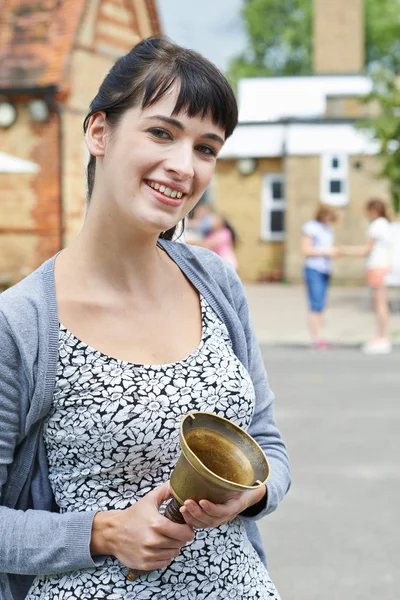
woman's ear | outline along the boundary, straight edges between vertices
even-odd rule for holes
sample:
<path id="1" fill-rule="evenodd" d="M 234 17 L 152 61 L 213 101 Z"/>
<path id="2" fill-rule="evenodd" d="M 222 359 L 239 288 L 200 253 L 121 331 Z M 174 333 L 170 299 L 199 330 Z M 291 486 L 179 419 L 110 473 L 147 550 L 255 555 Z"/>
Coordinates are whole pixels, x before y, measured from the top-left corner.
<path id="1" fill-rule="evenodd" d="M 101 111 L 93 114 L 90 118 L 87 130 L 85 136 L 86 145 L 90 154 L 96 157 L 104 156 L 105 152 L 106 136 L 106 117 L 105 112 Z"/>

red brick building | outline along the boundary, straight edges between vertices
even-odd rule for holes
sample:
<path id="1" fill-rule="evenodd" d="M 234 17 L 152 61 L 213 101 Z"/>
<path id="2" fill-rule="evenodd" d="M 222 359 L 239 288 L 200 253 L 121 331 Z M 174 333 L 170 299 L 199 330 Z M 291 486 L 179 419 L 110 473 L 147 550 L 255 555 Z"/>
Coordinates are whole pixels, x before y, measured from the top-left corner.
<path id="1" fill-rule="evenodd" d="M 3 0 L 0 17 L 0 282 L 13 283 L 31 271 L 66 244 L 78 231 L 82 223 L 85 207 L 85 182 L 84 173 L 87 155 L 83 140 L 82 122 L 102 80 L 117 58 L 131 49 L 141 39 L 161 32 L 155 0 L 9 0 Z"/>

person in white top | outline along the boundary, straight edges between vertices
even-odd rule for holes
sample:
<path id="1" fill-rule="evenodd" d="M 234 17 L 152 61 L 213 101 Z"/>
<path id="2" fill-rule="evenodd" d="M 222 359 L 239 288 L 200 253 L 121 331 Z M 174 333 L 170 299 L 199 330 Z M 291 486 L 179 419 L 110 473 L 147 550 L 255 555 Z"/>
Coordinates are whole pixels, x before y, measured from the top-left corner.
<path id="1" fill-rule="evenodd" d="M 326 298 L 333 266 L 333 259 L 340 255 L 339 249 L 334 246 L 334 233 L 333 226 L 338 220 L 338 212 L 335 207 L 328 205 L 320 205 L 313 220 L 306 222 L 302 227 L 301 250 L 304 257 L 304 278 L 307 291 L 309 308 L 308 317 L 308 324 L 314 348 L 318 350 L 326 350 L 329 346 L 323 335 L 323 312 L 325 308 Z"/>
<path id="2" fill-rule="evenodd" d="M 373 305 L 377 320 L 377 336 L 363 345 L 363 351 L 368 354 L 385 354 L 390 353 L 392 348 L 389 336 L 389 306 L 385 280 L 391 266 L 391 252 L 392 248 L 391 233 L 391 227 L 385 203 L 379 199 L 371 199 L 366 206 L 367 216 L 370 222 L 367 233 L 367 243 L 360 247 L 349 247 L 341 248 L 344 254 L 352 256 L 366 256 L 366 274 L 367 284 L 371 288 Z"/>

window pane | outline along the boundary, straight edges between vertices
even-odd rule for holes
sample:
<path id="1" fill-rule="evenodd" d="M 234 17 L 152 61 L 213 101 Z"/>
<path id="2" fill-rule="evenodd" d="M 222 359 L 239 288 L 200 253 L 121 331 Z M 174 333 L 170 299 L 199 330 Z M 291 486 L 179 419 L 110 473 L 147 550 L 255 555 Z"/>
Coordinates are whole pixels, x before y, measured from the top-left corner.
<path id="1" fill-rule="evenodd" d="M 272 199 L 275 200 L 282 200 L 283 198 L 283 183 L 279 181 L 276 181 L 272 182 Z"/>
<path id="2" fill-rule="evenodd" d="M 342 193 L 342 181 L 340 180 L 331 180 L 330 183 L 330 193 L 334 194 L 337 193 Z"/>
<path id="3" fill-rule="evenodd" d="M 270 228 L 272 233 L 280 233 L 284 231 L 284 211 L 282 210 L 272 210 L 270 214 Z"/>
<path id="4" fill-rule="evenodd" d="M 332 159 L 332 163 L 331 165 L 333 169 L 335 169 L 339 168 L 339 160 L 338 158 L 334 158 Z"/>

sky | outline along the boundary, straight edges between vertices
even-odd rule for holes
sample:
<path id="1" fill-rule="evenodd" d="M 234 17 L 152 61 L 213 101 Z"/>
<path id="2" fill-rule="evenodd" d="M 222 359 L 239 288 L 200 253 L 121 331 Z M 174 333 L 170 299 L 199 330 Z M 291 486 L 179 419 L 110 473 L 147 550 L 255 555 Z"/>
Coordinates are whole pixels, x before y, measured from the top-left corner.
<path id="1" fill-rule="evenodd" d="M 157 0 L 158 11 L 164 33 L 179 45 L 193 49 L 197 51 L 213 62 L 222 70 L 226 70 L 229 58 L 245 50 L 246 40 L 240 13 L 243 0 Z"/>

